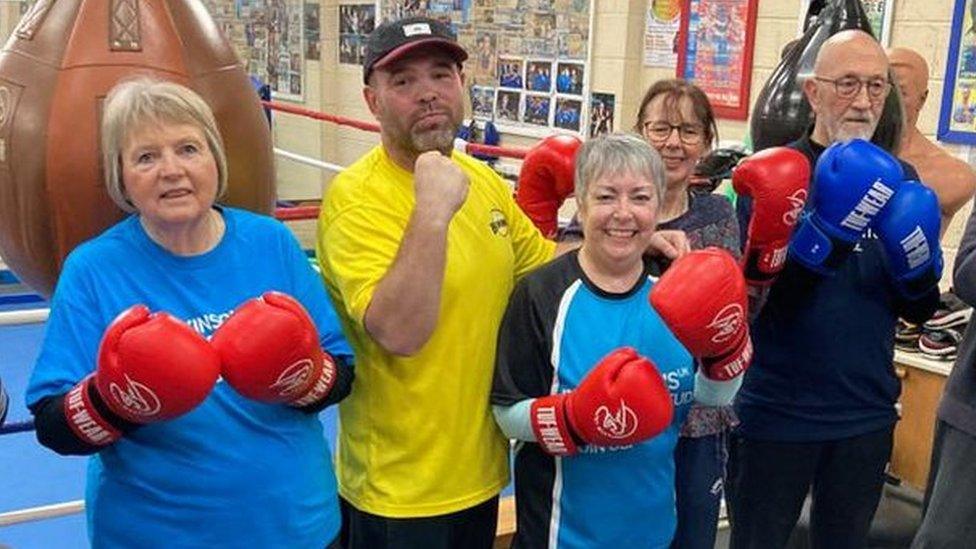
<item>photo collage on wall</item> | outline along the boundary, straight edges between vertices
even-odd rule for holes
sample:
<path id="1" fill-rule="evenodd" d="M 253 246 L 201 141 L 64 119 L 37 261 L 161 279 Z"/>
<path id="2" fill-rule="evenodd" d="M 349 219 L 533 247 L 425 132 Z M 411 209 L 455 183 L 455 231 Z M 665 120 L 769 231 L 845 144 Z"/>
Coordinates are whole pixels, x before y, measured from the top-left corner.
<path id="1" fill-rule="evenodd" d="M 260 79 L 269 85 L 275 97 L 300 101 L 303 97 L 305 52 L 303 46 L 305 13 L 302 0 L 203 0 L 218 27 L 237 52 L 249 74 Z"/>
<path id="2" fill-rule="evenodd" d="M 589 84 L 588 63 L 590 0 L 391 0 L 381 4 L 381 20 L 388 20 L 410 15 L 426 15 L 450 23 L 470 56 L 465 67 L 473 118 L 481 120 L 493 120 L 502 130 L 538 136 L 537 129 L 558 128 L 581 133 L 586 129 L 586 91 Z"/>
<path id="3" fill-rule="evenodd" d="M 339 4 L 339 40 L 338 55 L 340 64 L 348 64 L 363 65 L 366 38 L 374 29 L 376 22 L 376 8 L 374 4 Z"/>

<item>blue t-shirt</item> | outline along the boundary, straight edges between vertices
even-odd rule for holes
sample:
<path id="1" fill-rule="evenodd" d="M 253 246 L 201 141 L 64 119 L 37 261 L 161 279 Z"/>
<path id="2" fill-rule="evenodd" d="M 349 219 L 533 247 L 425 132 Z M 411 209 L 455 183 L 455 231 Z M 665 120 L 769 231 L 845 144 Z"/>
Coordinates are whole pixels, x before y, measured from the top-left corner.
<path id="1" fill-rule="evenodd" d="M 523 400 L 572 390 L 601 359 L 619 347 L 630 346 L 655 363 L 675 401 L 675 416 L 668 430 L 640 444 L 620 447 L 582 446 L 578 455 L 557 458 L 542 451 L 537 443 L 521 443 L 514 458 L 518 526 L 515 543 L 519 547 L 591 548 L 595 547 L 668 548 L 676 525 L 673 453 L 679 432 L 693 398 L 694 370 L 691 356 L 647 302 L 653 281 L 646 275 L 629 291 L 618 295 L 605 292 L 588 280 L 580 267 L 577 252 L 571 252 L 526 276 L 515 288 L 500 328 L 492 404 L 510 406 Z"/>
<path id="2" fill-rule="evenodd" d="M 221 380 L 203 404 L 178 419 L 142 426 L 90 458 L 86 498 L 89 533 L 93 547 L 149 547 L 162 543 L 174 547 L 241 547 L 322 548 L 339 532 L 340 519 L 330 450 L 317 416 L 284 405 L 264 404 L 244 398 Z M 27 390 L 27 405 L 65 392 L 95 369 L 97 348 L 104 330 L 122 310 L 140 303 L 180 318 L 204 336 L 210 336 L 239 304 L 272 289 L 294 295 L 314 318 L 324 349 L 351 363 L 352 354 L 322 285 L 290 231 L 274 219 L 235 209 L 221 208 L 227 229 L 217 247 L 201 255 L 186 257 L 173 255 L 148 238 L 137 217 L 133 215 L 73 251 L 68 257 L 55 292 L 42 348 Z"/>

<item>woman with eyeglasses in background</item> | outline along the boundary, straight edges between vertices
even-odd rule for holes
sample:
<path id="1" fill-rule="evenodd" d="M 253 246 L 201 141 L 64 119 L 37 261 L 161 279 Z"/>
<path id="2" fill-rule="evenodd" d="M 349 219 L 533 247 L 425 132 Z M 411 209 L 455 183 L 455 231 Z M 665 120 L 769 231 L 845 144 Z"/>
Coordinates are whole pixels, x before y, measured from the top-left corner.
<path id="1" fill-rule="evenodd" d="M 693 250 L 716 246 L 727 250 L 737 257 L 740 253 L 739 229 L 732 206 L 726 197 L 716 194 L 693 195 L 689 190 L 696 163 L 717 142 L 717 129 L 714 114 L 707 97 L 701 89 L 681 79 L 659 80 L 647 90 L 639 108 L 635 129 L 662 157 L 666 171 L 666 185 L 664 199 L 660 210 L 658 229 L 681 230 L 686 233 Z M 714 547 L 721 496 L 723 492 L 727 433 L 737 421 L 731 407 L 708 407 L 695 404 L 682 426 L 675 454 L 677 510 L 677 529 L 671 548 L 693 549 Z"/>

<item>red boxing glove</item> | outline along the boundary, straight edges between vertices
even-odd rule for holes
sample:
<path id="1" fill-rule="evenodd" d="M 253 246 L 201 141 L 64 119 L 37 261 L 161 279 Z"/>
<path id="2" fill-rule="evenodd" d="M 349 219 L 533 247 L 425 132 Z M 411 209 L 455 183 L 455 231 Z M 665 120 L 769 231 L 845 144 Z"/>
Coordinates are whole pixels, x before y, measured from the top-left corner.
<path id="1" fill-rule="evenodd" d="M 791 235 L 806 202 L 811 170 L 807 157 L 799 151 L 784 147 L 774 147 L 759 152 L 747 158 L 735 169 L 732 179 L 735 192 L 753 198 L 752 215 L 749 225 L 747 241 L 742 259 L 743 269 L 750 285 L 769 286 L 784 266 Z"/>
<path id="2" fill-rule="evenodd" d="M 726 251 L 711 247 L 689 253 L 675 261 L 652 288 L 649 299 L 651 304 L 678 339 L 692 355 L 701 359 L 704 373 L 710 380 L 726 381 L 743 373 L 752 360 L 752 346 L 748 331 L 746 286 L 744 278 L 734 258 Z"/>
<path id="3" fill-rule="evenodd" d="M 118 439 L 122 434 L 108 419 L 102 416 L 93 402 L 96 398 L 102 400 L 110 411 L 127 421 L 142 424 L 172 419 L 190 411 L 206 399 L 217 380 L 220 370 L 218 357 L 205 339 L 184 323 L 164 313 L 151 314 L 144 305 L 136 305 L 121 313 L 107 328 L 100 345 L 96 372 L 86 378 L 69 392 L 64 401 L 65 412 L 69 425 L 78 438 L 92 445 L 106 445 Z"/>
<path id="4" fill-rule="evenodd" d="M 575 390 L 563 394 L 540 397 L 532 402 L 530 418 L 537 441 L 546 452 L 555 455 L 573 455 L 578 451 L 574 436 L 585 443 L 604 446 L 617 446 L 634 444 L 655 436 L 667 428 L 673 418 L 673 405 L 671 396 L 655 366 L 648 359 L 638 356 L 633 348 L 623 348 L 614 351 L 601 360 L 586 376 Z"/>
<path id="5" fill-rule="evenodd" d="M 577 137 L 566 135 L 556 135 L 545 138 L 528 151 L 523 161 L 516 190 L 516 201 L 525 213 L 547 238 L 554 238 L 557 232 L 558 211 L 563 202 L 574 192 L 574 175 L 576 153 L 582 142 Z"/>
<path id="6" fill-rule="evenodd" d="M 210 341 L 220 356 L 223 377 L 233 388 L 246 397 L 263 402 L 284 403 L 297 407 L 305 406 L 319 401 L 327 396 L 336 380 L 336 366 L 331 356 L 322 350 L 315 325 L 302 305 L 292 297 L 278 292 L 267 292 L 262 297 L 249 300 L 236 310 L 220 327 Z"/>

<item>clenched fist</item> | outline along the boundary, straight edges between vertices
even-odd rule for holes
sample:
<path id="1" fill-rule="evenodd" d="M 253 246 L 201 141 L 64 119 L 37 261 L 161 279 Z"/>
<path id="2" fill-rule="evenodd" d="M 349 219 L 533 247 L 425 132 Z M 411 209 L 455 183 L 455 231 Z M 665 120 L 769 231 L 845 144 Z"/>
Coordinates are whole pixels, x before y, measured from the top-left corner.
<path id="1" fill-rule="evenodd" d="M 469 179 L 462 169 L 449 158 L 436 151 L 430 151 L 421 154 L 417 159 L 414 168 L 414 185 L 416 205 L 416 213 L 431 221 L 448 223 L 456 212 L 461 208 L 467 196 L 469 185 Z"/>

